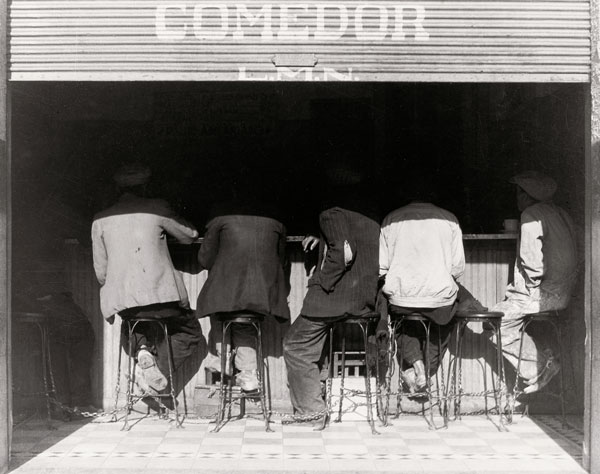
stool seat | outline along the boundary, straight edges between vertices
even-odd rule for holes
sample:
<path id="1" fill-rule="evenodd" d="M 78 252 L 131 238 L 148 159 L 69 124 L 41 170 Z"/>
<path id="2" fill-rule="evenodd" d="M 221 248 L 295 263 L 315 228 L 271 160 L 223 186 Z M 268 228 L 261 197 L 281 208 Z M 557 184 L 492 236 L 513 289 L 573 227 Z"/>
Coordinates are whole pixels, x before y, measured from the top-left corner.
<path id="1" fill-rule="evenodd" d="M 483 397 L 485 406 L 484 413 L 488 419 L 491 419 L 488 404 L 488 397 L 492 396 L 494 400 L 494 408 L 498 415 L 498 423 L 497 427 L 501 432 L 506 430 L 502 413 L 502 398 L 506 397 L 505 378 L 502 348 L 501 323 L 504 313 L 488 311 L 461 311 L 454 315 L 455 327 L 455 354 L 450 356 L 449 367 L 449 375 L 451 379 L 448 385 L 445 404 L 454 403 L 454 419 L 461 419 L 461 406 L 463 397 Z M 484 391 L 478 393 L 468 392 L 463 389 L 462 378 L 463 346 L 465 331 L 469 323 L 479 323 L 488 324 L 493 333 L 496 340 L 496 378 L 492 373 L 491 380 L 491 390 L 488 389 L 487 363 L 480 363 L 482 370 Z M 447 407 L 444 413 L 448 416 L 448 411 Z"/>
<path id="2" fill-rule="evenodd" d="M 234 399 L 240 401 L 240 419 L 245 416 L 245 399 L 259 399 L 265 425 L 265 431 L 270 432 L 274 431 L 270 428 L 270 414 L 271 414 L 269 389 L 267 385 L 268 379 L 265 369 L 265 361 L 263 356 L 262 333 L 262 325 L 264 321 L 265 315 L 258 313 L 217 313 L 216 317 L 221 326 L 221 372 L 222 376 L 219 391 L 219 405 L 214 428 L 211 432 L 219 432 L 231 416 L 231 407 Z M 233 366 L 234 349 L 232 329 L 235 325 L 249 325 L 254 329 L 256 345 L 256 375 L 258 379 L 258 390 L 247 393 L 240 389 L 234 396 L 233 386 L 234 376 L 229 376 L 227 382 L 223 376 L 226 372 L 226 367 Z M 228 336 L 231 350 L 227 349 L 227 340 Z"/>
<path id="3" fill-rule="evenodd" d="M 20 323 L 43 323 L 47 322 L 49 318 L 47 314 L 43 313 L 31 312 L 13 312 L 12 314 L 16 317 L 16 321 Z"/>
<path id="4" fill-rule="evenodd" d="M 525 317 L 530 318 L 537 320 L 555 319 L 558 315 L 559 311 L 557 310 L 552 310 L 548 311 L 543 311 L 535 313 L 531 313 L 525 314 Z"/>
<path id="5" fill-rule="evenodd" d="M 344 319 L 337 321 L 341 330 L 341 367 L 338 415 L 336 421 L 340 423 L 342 419 L 344 399 L 348 399 L 349 394 L 362 394 L 366 399 L 367 419 L 373 435 L 379 434 L 374 425 L 373 408 L 373 397 L 371 389 L 371 367 L 368 360 L 369 346 L 369 337 L 375 334 L 375 324 L 380 320 L 380 314 L 376 312 L 369 312 L 362 315 L 355 315 L 347 314 Z M 351 354 L 362 354 L 360 365 L 364 366 L 364 377 L 365 387 L 364 391 L 345 389 L 346 365 L 346 356 L 351 353 L 346 353 L 346 333 L 347 325 L 356 324 L 360 329 L 362 336 L 363 350 Z M 329 353 L 328 376 L 325 388 L 327 414 L 323 419 L 321 430 L 327 426 L 332 409 L 332 381 L 334 374 L 334 365 L 337 377 L 337 358 L 334 364 L 334 323 L 329 330 Z M 376 398 L 379 402 L 379 359 L 375 358 L 375 376 L 377 391 Z M 359 405 L 352 401 L 354 407 Z M 377 409 L 380 416 L 378 403 Z"/>
<path id="6" fill-rule="evenodd" d="M 219 314 L 217 317 L 218 321 L 222 322 L 248 324 L 262 322 L 264 319 L 264 315 L 260 314 L 251 315 L 247 314 L 242 315 L 238 315 Z"/>
<path id="7" fill-rule="evenodd" d="M 521 339 L 517 361 L 516 374 L 512 392 L 512 402 L 509 406 L 508 414 L 509 422 L 512 422 L 512 418 L 515 400 L 521 395 L 525 393 L 524 379 L 521 373 L 521 365 L 523 358 L 523 336 L 530 324 L 544 323 L 549 324 L 554 336 L 555 342 L 559 349 L 560 356 L 560 360 L 564 362 L 564 351 L 562 341 L 562 321 L 559 315 L 561 310 L 550 310 L 534 313 L 528 313 L 524 315 L 523 322 L 520 330 L 521 334 Z M 562 422 L 563 427 L 569 426 L 566 420 L 564 389 L 565 387 L 564 374 L 564 370 L 560 370 L 560 374 L 558 378 L 559 384 L 558 390 L 548 390 L 548 388 L 536 393 L 541 393 L 558 399 L 560 403 Z M 525 407 L 522 415 L 529 414 L 529 401 L 527 398 L 524 403 Z"/>
<path id="8" fill-rule="evenodd" d="M 366 322 L 372 323 L 378 321 L 380 318 L 380 313 L 371 312 L 363 315 L 347 315 L 344 320 L 340 321 L 343 323 L 354 324 L 360 324 Z"/>
<path id="9" fill-rule="evenodd" d="M 127 377 L 126 394 L 126 404 L 124 422 L 121 431 L 128 431 L 131 426 L 129 422 L 129 416 L 133 409 L 134 404 L 147 397 L 151 398 L 161 406 L 161 409 L 172 409 L 166 406 L 160 401 L 163 399 L 167 400 L 173 407 L 175 414 L 175 424 L 176 428 L 181 428 L 184 419 L 180 417 L 175 389 L 174 378 L 175 370 L 172 353 L 171 338 L 168 327 L 168 318 L 131 317 L 122 319 L 122 324 L 127 324 L 128 342 L 128 356 L 126 379 Z M 135 393 L 136 378 L 135 371 L 138 363 L 134 355 L 133 336 L 135 329 L 140 323 L 153 324 L 157 325 L 164 338 L 167 347 L 168 369 L 168 374 L 164 374 L 168 381 L 168 393 L 147 394 L 143 393 L 139 394 Z M 114 412 L 112 420 L 116 422 L 117 416 L 120 387 L 122 350 L 119 346 L 117 384 L 115 391 L 115 399 Z M 150 410 L 150 406 L 148 406 L 148 414 Z"/>
<path id="10" fill-rule="evenodd" d="M 435 322 L 417 309 L 413 310 L 405 308 L 399 309 L 388 307 L 389 322 L 388 329 L 388 355 L 385 388 L 385 402 L 383 410 L 383 425 L 388 426 L 389 404 L 391 393 L 391 378 L 395 370 L 396 359 L 399 359 L 401 370 L 404 351 L 403 344 L 397 342 L 397 338 L 402 336 L 406 330 L 405 323 L 410 322 L 418 323 L 425 333 L 424 351 L 427 356 L 424 361 L 426 375 L 426 387 L 425 394 L 429 407 L 428 411 L 429 415 L 426 419 L 430 429 L 438 429 L 434 421 L 433 415 L 434 399 L 439 405 L 441 410 L 445 409 L 443 401 L 446 393 L 444 375 L 444 368 L 441 364 L 442 371 L 441 382 L 436 373 L 436 389 L 432 390 L 430 363 L 429 357 L 430 337 L 432 327 L 436 326 Z M 396 396 L 396 419 L 402 412 L 402 397 L 411 394 L 403 388 L 403 382 L 399 379 L 399 384 Z M 444 423 L 443 427 L 447 427 L 447 418 L 444 412 Z M 441 340 L 438 336 L 438 347 L 441 347 Z M 425 407 L 422 412 L 425 418 L 426 414 Z"/>
<path id="11" fill-rule="evenodd" d="M 431 321 L 426 316 L 419 312 L 401 312 L 395 311 L 389 313 L 390 319 L 395 320 L 402 319 L 408 321 Z"/>
<path id="12" fill-rule="evenodd" d="M 475 322 L 480 321 L 484 321 L 501 319 L 505 313 L 499 312 L 476 311 L 478 312 L 459 312 L 455 314 L 454 318 L 458 320 L 467 320 Z"/>

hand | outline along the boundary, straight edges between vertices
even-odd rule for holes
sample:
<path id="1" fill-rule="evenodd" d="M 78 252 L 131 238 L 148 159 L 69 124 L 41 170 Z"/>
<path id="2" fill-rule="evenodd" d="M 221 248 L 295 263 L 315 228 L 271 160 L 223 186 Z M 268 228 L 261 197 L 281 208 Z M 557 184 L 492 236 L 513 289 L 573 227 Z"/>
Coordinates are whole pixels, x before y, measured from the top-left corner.
<path id="1" fill-rule="evenodd" d="M 302 241 L 302 247 L 304 251 L 304 252 L 308 252 L 312 250 L 319 244 L 320 240 L 318 237 L 311 235 L 307 235 Z"/>

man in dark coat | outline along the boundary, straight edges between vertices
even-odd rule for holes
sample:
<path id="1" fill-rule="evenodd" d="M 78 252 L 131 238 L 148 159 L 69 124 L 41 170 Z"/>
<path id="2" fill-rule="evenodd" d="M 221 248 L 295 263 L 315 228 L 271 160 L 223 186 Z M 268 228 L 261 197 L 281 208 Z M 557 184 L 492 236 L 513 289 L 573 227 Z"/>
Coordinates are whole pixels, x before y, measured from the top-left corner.
<path id="1" fill-rule="evenodd" d="M 207 224 L 205 236 L 198 257 L 201 266 L 209 271 L 207 280 L 199 294 L 196 311 L 198 317 L 211 316 L 210 345 L 219 355 L 221 351 L 221 324 L 217 321 L 220 314 L 226 313 L 271 315 L 282 321 L 289 320 L 289 309 L 287 303 L 288 287 L 284 273 L 286 233 L 286 227 L 278 220 L 266 216 L 254 206 L 232 206 Z M 236 349 L 234 365 L 239 372 L 236 376 L 236 382 L 245 392 L 258 389 L 256 350 L 254 329 L 247 325 L 233 325 L 232 329 L 233 343 Z M 220 364 L 216 355 L 209 353 L 205 366 L 210 370 L 220 371 Z"/>
<path id="2" fill-rule="evenodd" d="M 292 404 L 296 414 L 301 416 L 322 415 L 326 407 L 321 394 L 320 376 L 322 356 L 329 329 L 333 324 L 348 315 L 362 315 L 375 310 L 378 278 L 378 245 L 380 228 L 376 217 L 365 209 L 356 188 L 361 177 L 352 170 L 339 169 L 333 178 L 338 188 L 332 191 L 335 195 L 335 201 L 344 205 L 330 207 L 321 213 L 319 219 L 321 237 L 319 245 L 319 260 L 315 272 L 308 282 L 308 289 L 301 313 L 291 326 L 284 340 L 283 351 L 288 373 L 288 380 Z"/>

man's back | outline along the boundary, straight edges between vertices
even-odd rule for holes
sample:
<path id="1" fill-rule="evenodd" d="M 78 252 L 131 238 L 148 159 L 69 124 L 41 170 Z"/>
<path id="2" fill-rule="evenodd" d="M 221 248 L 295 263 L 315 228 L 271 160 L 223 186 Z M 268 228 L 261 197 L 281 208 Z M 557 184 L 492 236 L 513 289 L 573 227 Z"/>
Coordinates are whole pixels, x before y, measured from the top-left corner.
<path id="1" fill-rule="evenodd" d="M 537 203 L 526 208 L 522 213 L 520 243 L 513 287 L 515 292 L 539 298 L 539 294 L 535 292 L 536 287 L 543 292 L 556 296 L 567 301 L 576 278 L 577 272 L 577 251 L 572 220 L 565 210 L 550 202 L 545 203 Z"/>
<path id="2" fill-rule="evenodd" d="M 323 238 L 319 248 L 319 258 L 317 269 L 308 283 L 308 292 L 304 300 L 302 314 L 311 317 L 325 317 L 340 316 L 347 313 L 357 315 L 374 310 L 377 291 L 377 274 L 379 223 L 362 213 L 340 207 L 333 207 L 322 212 L 320 216 L 320 225 Z M 345 249 L 350 251 L 350 256 Z"/>
<path id="3" fill-rule="evenodd" d="M 199 317 L 221 312 L 241 311 L 245 310 L 274 315 L 284 319 L 289 319 L 289 310 L 287 306 L 287 287 L 284 275 L 286 229 L 284 225 L 272 218 L 250 215 L 227 215 L 214 218 L 208 223 L 203 243 L 198 256 L 201 266 L 209 270 L 209 276 L 198 298 L 197 313 Z"/>
<path id="4" fill-rule="evenodd" d="M 455 216 L 451 213 L 432 204 L 415 202 L 394 211 L 383 220 L 380 241 L 380 274 L 387 276 L 383 291 L 391 303 L 398 306 L 435 308 L 452 304 L 455 300 L 458 288 L 454 280 L 462 275 L 465 266 L 461 231 Z"/>
<path id="5" fill-rule="evenodd" d="M 92 227 L 95 272 L 101 285 L 101 306 L 103 315 L 107 318 L 124 309 L 138 306 L 177 301 L 187 304 L 187 294 L 180 275 L 174 270 L 166 243 L 166 233 L 170 234 L 183 243 L 190 243 L 198 234 L 194 228 L 176 217 L 165 202 L 161 200 L 143 198 L 130 194 L 125 194 L 118 203 L 96 215 Z"/>

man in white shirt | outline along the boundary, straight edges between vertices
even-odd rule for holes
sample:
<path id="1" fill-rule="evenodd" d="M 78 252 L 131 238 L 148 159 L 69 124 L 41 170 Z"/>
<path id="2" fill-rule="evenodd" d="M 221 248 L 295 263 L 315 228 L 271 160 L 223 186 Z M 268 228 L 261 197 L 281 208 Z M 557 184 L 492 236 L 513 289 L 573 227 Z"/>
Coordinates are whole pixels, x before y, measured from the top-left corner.
<path id="1" fill-rule="evenodd" d="M 464 273 L 465 262 L 461 228 L 453 214 L 430 203 L 414 200 L 409 204 L 390 213 L 383 221 L 380 238 L 380 276 L 385 278 L 383 293 L 388 299 L 390 313 L 419 312 L 433 321 L 428 355 L 431 372 L 426 375 L 423 360 L 424 332 L 420 323 L 407 324 L 402 340 L 403 350 L 403 365 L 402 378 L 409 391 L 420 391 L 426 388 L 426 379 L 436 372 L 442 359 L 451 334 L 451 321 L 456 309 L 458 287 L 456 280 Z M 441 351 L 437 345 L 441 339 Z"/>
<path id="2" fill-rule="evenodd" d="M 521 212 L 520 232 L 517 258 L 515 264 L 513 281 L 507 288 L 504 300 L 493 307 L 490 311 L 500 311 L 504 313 L 502 325 L 502 341 L 505 358 L 516 368 L 521 340 L 521 329 L 525 315 L 542 311 L 559 310 L 566 308 L 570 298 L 577 275 L 577 253 L 573 223 L 566 211 L 551 201 L 557 187 L 553 179 L 535 171 L 527 171 L 510 179 L 516 185 L 518 207 Z M 544 387 L 560 369 L 551 349 L 539 350 L 531 336 L 524 332 L 523 337 L 523 354 L 519 375 L 525 379 L 527 386 L 523 393 L 532 393 Z"/>

